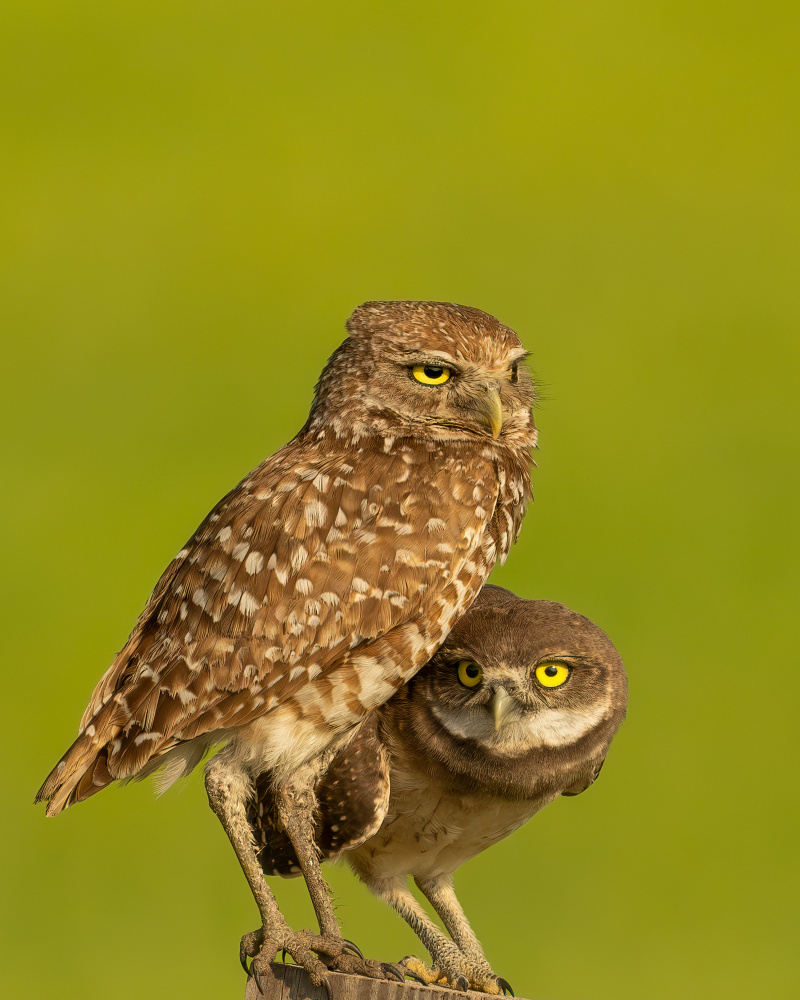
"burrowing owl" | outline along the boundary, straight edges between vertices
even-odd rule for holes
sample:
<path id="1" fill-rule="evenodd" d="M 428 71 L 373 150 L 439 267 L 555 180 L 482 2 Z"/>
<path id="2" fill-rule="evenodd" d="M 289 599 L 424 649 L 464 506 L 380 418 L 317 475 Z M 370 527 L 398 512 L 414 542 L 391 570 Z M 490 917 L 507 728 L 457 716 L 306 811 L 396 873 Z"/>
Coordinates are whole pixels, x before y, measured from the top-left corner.
<path id="1" fill-rule="evenodd" d="M 358 876 L 410 924 L 432 956 L 433 970 L 414 959 L 405 959 L 406 967 L 424 980 L 496 994 L 508 984 L 494 975 L 455 895 L 452 874 L 462 863 L 512 832 L 559 795 L 577 795 L 594 781 L 627 708 L 627 681 L 622 661 L 608 637 L 589 620 L 555 602 L 521 600 L 502 588 L 486 586 L 426 666 L 388 702 L 372 713 L 352 742 L 339 751 L 317 785 L 319 808 L 315 838 L 322 858 L 345 857 Z M 260 858 L 266 872 L 290 876 L 299 871 L 297 856 L 281 830 L 269 783 L 259 778 L 256 799 L 250 804 L 250 820 L 261 849 Z M 406 886 L 410 874 L 449 930 L 451 940 L 439 930 Z"/>
<path id="2" fill-rule="evenodd" d="M 295 439 L 263 463 L 220 501 L 164 572 L 122 651 L 96 687 L 75 741 L 39 790 L 52 816 L 118 779 L 140 777 L 163 767 L 163 786 L 191 770 L 213 743 L 226 744 L 205 768 L 208 797 L 236 852 L 260 910 L 263 946 L 255 961 L 255 974 L 283 947 L 320 982 L 326 968 L 310 951 L 324 955 L 332 967 L 362 971 L 344 948 L 313 844 L 313 784 L 334 753 L 352 736 L 369 712 L 387 700 L 426 662 L 476 595 L 495 562 L 504 559 L 518 532 L 530 492 L 529 463 L 536 436 L 531 415 L 533 389 L 520 340 L 512 330 L 480 310 L 446 303 L 373 301 L 358 308 L 348 322 L 349 335 L 323 370 L 308 420 Z M 246 814 L 255 779 L 267 773 L 319 919 L 321 936 L 291 932 L 261 874 Z"/>

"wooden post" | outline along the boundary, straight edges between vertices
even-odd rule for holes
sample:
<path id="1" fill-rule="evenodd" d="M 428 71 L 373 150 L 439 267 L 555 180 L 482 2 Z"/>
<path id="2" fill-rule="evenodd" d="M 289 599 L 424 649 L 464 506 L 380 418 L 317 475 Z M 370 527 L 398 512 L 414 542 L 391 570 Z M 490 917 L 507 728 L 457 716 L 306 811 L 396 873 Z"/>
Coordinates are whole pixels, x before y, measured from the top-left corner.
<path id="1" fill-rule="evenodd" d="M 364 977 L 331 972 L 327 975 L 331 990 L 331 1000 L 465 1000 L 466 994 L 436 986 L 429 986 L 409 981 L 404 984 L 393 981 L 376 980 Z M 324 988 L 314 986 L 303 969 L 295 965 L 273 962 L 270 967 L 270 971 L 262 976 L 264 991 L 262 996 L 253 978 L 248 979 L 244 1000 L 329 1000 Z M 469 998 L 488 996 L 484 994 L 470 992 Z"/>

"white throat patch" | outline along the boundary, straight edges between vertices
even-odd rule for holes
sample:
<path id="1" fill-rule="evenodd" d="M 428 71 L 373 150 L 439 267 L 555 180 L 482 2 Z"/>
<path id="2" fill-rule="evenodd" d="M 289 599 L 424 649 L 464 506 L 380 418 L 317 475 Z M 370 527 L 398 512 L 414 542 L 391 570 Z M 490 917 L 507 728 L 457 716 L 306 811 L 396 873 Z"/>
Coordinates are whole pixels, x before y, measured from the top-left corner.
<path id="1" fill-rule="evenodd" d="M 492 717 L 485 708 L 463 711 L 456 711 L 434 705 L 431 710 L 436 718 L 452 736 L 474 740 L 494 751 L 512 756 L 524 754 L 531 747 L 558 747 L 574 743 L 590 731 L 602 720 L 608 709 L 608 698 L 601 703 L 586 710 L 572 708 L 554 709 L 544 709 L 538 712 L 519 712 L 507 719 L 499 731 L 495 730 Z"/>

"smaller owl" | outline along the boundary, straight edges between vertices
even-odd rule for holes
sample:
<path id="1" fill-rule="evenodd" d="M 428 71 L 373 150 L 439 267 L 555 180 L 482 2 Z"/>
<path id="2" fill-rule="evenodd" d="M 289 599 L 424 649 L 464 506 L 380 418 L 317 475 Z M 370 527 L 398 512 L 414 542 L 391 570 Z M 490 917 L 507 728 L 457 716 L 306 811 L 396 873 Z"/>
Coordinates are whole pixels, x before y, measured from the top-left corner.
<path id="1" fill-rule="evenodd" d="M 503 588 L 487 585 L 430 661 L 403 689 L 371 715 L 352 742 L 341 750 L 317 785 L 318 811 L 316 838 L 321 857 L 331 860 L 344 857 L 361 880 L 410 924 L 432 956 L 432 969 L 411 956 L 403 961 L 408 971 L 422 980 L 495 994 L 511 987 L 493 972 L 455 894 L 452 877 L 461 864 L 514 831 L 555 798 L 582 793 L 598 776 L 612 739 L 626 715 L 627 679 L 621 659 L 610 639 L 588 619 L 553 601 L 523 600 Z M 268 781 L 260 781 L 249 817 L 260 847 L 260 859 L 265 873 L 290 876 L 300 871 L 289 840 L 281 831 Z M 407 887 L 411 875 L 450 933 L 449 939 L 435 924 Z"/>

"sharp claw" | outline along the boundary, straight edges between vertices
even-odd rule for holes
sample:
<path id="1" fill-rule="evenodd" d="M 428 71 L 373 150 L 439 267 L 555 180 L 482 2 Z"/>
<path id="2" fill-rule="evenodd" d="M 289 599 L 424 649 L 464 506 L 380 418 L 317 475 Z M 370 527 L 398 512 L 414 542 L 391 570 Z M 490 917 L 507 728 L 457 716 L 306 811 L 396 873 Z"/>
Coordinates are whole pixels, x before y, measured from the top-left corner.
<path id="1" fill-rule="evenodd" d="M 398 970 L 397 966 L 390 963 L 381 963 L 381 967 L 385 974 L 394 978 L 401 983 L 405 983 L 405 976 Z"/>
<path id="2" fill-rule="evenodd" d="M 403 968 L 406 977 L 418 982 L 426 986 L 432 985 L 425 980 L 425 979 L 403 964 L 406 959 L 414 957 L 412 956 L 406 956 L 398 964 Z"/>
<path id="3" fill-rule="evenodd" d="M 512 996 L 510 997 L 515 997 L 514 991 L 508 981 L 501 977 L 497 977 L 497 983 L 499 987 L 503 993 Z"/>
<path id="4" fill-rule="evenodd" d="M 406 976 L 419 983 L 426 986 L 431 986 L 432 984 L 427 982 L 425 979 L 410 970 L 407 969 Z"/>
<path id="5" fill-rule="evenodd" d="M 359 949 L 357 945 L 348 939 L 342 939 L 346 948 L 346 950 L 350 950 L 353 955 L 364 961 L 364 956 L 360 949 Z"/>
<path id="6" fill-rule="evenodd" d="M 247 964 L 247 956 L 241 949 L 239 957 L 240 963 L 248 978 L 251 976 L 251 971 Z"/>
<path id="7" fill-rule="evenodd" d="M 458 975 L 455 980 L 456 988 L 463 992 L 467 992 L 469 988 L 469 980 L 463 975 Z"/>
<path id="8" fill-rule="evenodd" d="M 281 951 L 281 963 L 285 963 L 287 952 L 287 951 L 284 947 Z"/>
<path id="9" fill-rule="evenodd" d="M 321 977 L 321 984 L 325 990 L 328 998 L 328 1000 L 333 1000 L 333 997 L 331 988 L 330 983 L 327 977 Z"/>

